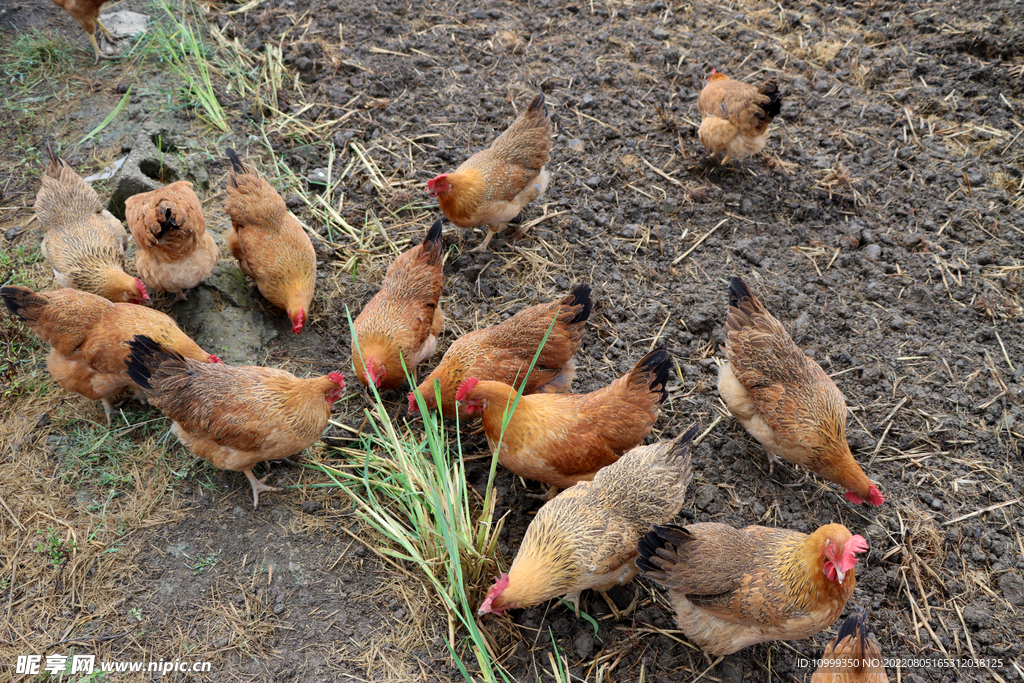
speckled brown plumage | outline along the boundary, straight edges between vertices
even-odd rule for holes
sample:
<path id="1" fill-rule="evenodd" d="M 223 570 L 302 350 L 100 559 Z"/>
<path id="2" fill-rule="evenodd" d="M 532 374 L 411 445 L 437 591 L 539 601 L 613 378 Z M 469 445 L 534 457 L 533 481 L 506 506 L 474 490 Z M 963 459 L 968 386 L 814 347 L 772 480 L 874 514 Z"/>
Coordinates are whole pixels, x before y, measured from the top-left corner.
<path id="1" fill-rule="evenodd" d="M 741 159 L 759 152 L 767 140 L 769 126 L 781 108 L 781 94 L 774 80 L 770 80 L 759 87 L 731 79 L 724 74 L 713 71 L 699 96 L 698 107 L 702 120 L 698 133 L 699 140 L 712 152 L 724 154 L 723 163 L 730 158 Z"/>
<path id="2" fill-rule="evenodd" d="M 864 539 L 852 536 L 846 527 L 836 524 L 825 525 L 809 535 L 789 530 L 752 526 L 741 530 L 720 523 L 699 523 L 681 527 L 673 525 L 657 526 L 639 541 L 637 565 L 646 576 L 667 588 L 676 612 L 676 623 L 689 639 L 713 655 L 724 655 L 763 641 L 804 639 L 828 627 L 840 615 L 856 584 L 852 563 L 841 583 L 826 577 L 824 547 L 831 543 L 841 554 L 848 543 L 853 547 Z"/>
<path id="3" fill-rule="evenodd" d="M 578 482 L 592 479 L 597 472 L 643 441 L 650 432 L 667 393 L 665 388 L 672 359 L 665 349 L 659 348 L 644 356 L 631 371 L 605 387 L 586 394 L 566 394 L 544 393 L 522 396 L 502 434 L 504 414 L 515 401 L 515 389 L 501 382 L 478 382 L 463 401 L 470 409 L 482 411 L 485 432 L 491 449 L 497 448 L 500 439 L 499 460 L 503 466 L 523 477 L 558 487 L 568 487 Z"/>
<path id="4" fill-rule="evenodd" d="M 809 683 L 888 683 L 889 679 L 886 673 L 880 647 L 867 624 L 868 615 L 865 611 L 850 616 L 844 621 L 837 634 L 826 646 L 822 655 L 822 662 L 812 676 Z"/>
<path id="5" fill-rule="evenodd" d="M 243 272 L 254 280 L 263 296 L 274 305 L 285 310 L 293 324 L 293 332 L 301 332 L 313 298 L 316 276 L 316 254 L 310 239 L 299 222 L 288 210 L 279 193 L 264 179 L 241 162 L 234 150 L 228 148 L 227 153 L 232 166 L 228 174 L 226 209 L 232 224 L 224 233 L 225 244 Z"/>
<path id="6" fill-rule="evenodd" d="M 441 412 L 448 418 L 456 415 L 455 394 L 463 381 L 472 375 L 482 381 L 497 381 L 518 388 L 526 378 L 525 394 L 541 391 L 561 393 L 569 391 L 575 374 L 573 357 L 580 347 L 593 304 L 590 285 L 582 284 L 574 287 L 570 294 L 557 301 L 533 306 L 523 310 L 497 325 L 472 332 L 458 339 L 448 348 L 437 367 L 421 382 L 416 391 L 423 396 L 428 407 L 436 408 L 434 381 L 440 382 Z M 526 372 L 550 327 L 550 332 L 532 372 L 526 377 Z M 461 420 L 469 419 L 468 413 L 460 407 L 458 414 Z M 411 396 L 410 411 L 415 407 L 415 399 Z M 556 318 L 555 326 L 551 329 L 552 318 Z"/>
<path id="7" fill-rule="evenodd" d="M 124 253 L 129 237 L 120 221 L 103 208 L 95 191 L 63 160 L 51 150 L 49 163 L 45 171 L 35 201 L 35 212 L 44 233 L 41 249 L 60 285 L 96 294 L 114 302 L 140 301 L 147 298 L 139 280 L 124 271 Z"/>
<path id="8" fill-rule="evenodd" d="M 637 541 L 650 527 L 673 519 L 682 507 L 691 477 L 690 444 L 700 428 L 695 426 L 673 440 L 633 448 L 616 462 L 600 470 L 591 481 L 583 481 L 567 489 L 542 507 L 530 524 L 509 572 L 507 587 L 490 592 L 481 611 L 498 612 L 511 607 L 527 607 L 561 595 L 576 596 L 585 589 L 603 591 L 631 580 L 638 571 L 634 563 Z"/>
<path id="9" fill-rule="evenodd" d="M 380 289 L 366 305 L 353 323 L 360 350 L 352 343 L 352 357 L 358 380 L 366 386 L 367 382 L 363 358 L 369 359 L 373 367 L 372 374 L 379 379 L 378 390 L 394 389 L 407 381 L 401 359 L 415 379 L 417 365 L 434 354 L 439 333 L 443 330 L 444 316 L 438 302 L 444 287 L 442 222 L 439 218 L 431 227 L 422 243 L 399 255 L 388 269 Z"/>
<path id="10" fill-rule="evenodd" d="M 848 489 L 847 498 L 856 503 L 864 501 L 877 505 L 885 501 L 852 456 L 845 436 L 846 404 L 842 394 L 822 368 L 799 349 L 782 326 L 763 306 L 739 278 L 732 278 L 730 285 L 730 304 L 726 326 L 726 343 L 723 349 L 728 361 L 721 367 L 718 386 L 721 396 L 744 427 L 774 455 L 804 467 L 824 478 Z"/>

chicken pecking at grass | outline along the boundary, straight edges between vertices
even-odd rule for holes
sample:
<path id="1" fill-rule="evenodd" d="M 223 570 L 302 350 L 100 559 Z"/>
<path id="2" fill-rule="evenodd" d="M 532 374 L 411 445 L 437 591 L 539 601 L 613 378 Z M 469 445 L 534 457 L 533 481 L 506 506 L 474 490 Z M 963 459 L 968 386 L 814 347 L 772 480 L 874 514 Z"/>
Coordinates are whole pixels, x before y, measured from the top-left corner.
<path id="1" fill-rule="evenodd" d="M 567 489 L 542 507 L 531 522 L 509 572 L 500 576 L 487 594 L 478 612 L 501 614 L 505 609 L 528 607 L 565 594 L 578 609 L 579 593 L 587 589 L 603 592 L 630 581 L 638 572 L 635 562 L 637 541 L 651 526 L 669 521 L 681 510 L 692 474 L 690 444 L 700 428 L 695 426 L 673 440 L 634 448 L 615 462 L 600 470 L 591 481 L 583 481 Z M 613 602 L 605 596 L 610 607 L 617 612 Z"/>
<path id="2" fill-rule="evenodd" d="M 130 341 L 130 356 L 126 362 L 128 375 L 143 391 L 149 401 L 173 421 L 171 430 L 187 449 L 222 469 L 244 472 L 252 488 L 254 508 L 258 506 L 260 492 L 281 490 L 256 478 L 252 470 L 257 463 L 298 454 L 318 440 L 326 427 L 334 402 L 338 400 L 345 385 L 342 375 L 335 372 L 319 377 L 301 379 L 284 370 L 264 367 L 201 364 L 163 346 L 141 334 Z"/>
<path id="3" fill-rule="evenodd" d="M 44 173 L 34 206 L 36 215 L 44 232 L 41 251 L 52 269 L 56 281 L 63 287 L 74 288 L 101 296 L 113 302 L 137 303 L 149 299 L 143 281 L 124 272 L 124 254 L 129 238 L 121 222 L 103 208 L 94 189 L 48 146 L 50 161 Z"/>
<path id="4" fill-rule="evenodd" d="M 371 381 L 378 390 L 395 389 L 407 380 L 401 359 L 414 379 L 417 365 L 434 354 L 444 322 L 444 314 L 438 303 L 443 287 L 443 267 L 444 257 L 441 219 L 431 226 L 422 243 L 399 255 L 388 269 L 381 288 L 366 305 L 354 322 L 355 338 L 352 344 L 352 356 L 357 378 L 365 386 Z"/>
<path id="5" fill-rule="evenodd" d="M 675 612 L 675 622 L 687 638 L 712 655 L 727 655 L 754 644 L 777 640 L 797 640 L 810 637 L 831 625 L 839 617 L 856 584 L 854 567 L 860 554 L 868 549 L 866 541 L 840 524 L 827 524 L 809 535 L 790 530 L 753 526 L 740 530 L 721 523 L 700 523 L 682 527 L 674 525 L 656 526 L 639 541 L 637 565 L 644 575 L 666 588 Z"/>
<path id="6" fill-rule="evenodd" d="M 226 209 L 232 224 L 224 233 L 225 243 L 230 253 L 238 260 L 240 269 L 254 280 L 259 290 L 270 303 L 286 311 L 292 323 L 292 331 L 299 335 L 306 323 L 316 281 L 316 254 L 310 239 L 299 222 L 288 210 L 280 194 L 264 179 L 241 162 L 235 150 L 229 148 L 226 152 L 231 164 L 227 180 Z"/>
<path id="7" fill-rule="evenodd" d="M 418 413 L 417 394 L 421 396 L 429 409 L 438 409 L 435 391 L 435 380 L 439 385 L 441 413 L 452 419 L 457 413 L 461 420 L 470 419 L 470 413 L 456 403 L 456 393 L 467 377 L 506 383 L 517 388 L 526 382 L 525 394 L 569 392 L 575 374 L 574 354 L 579 350 L 593 304 L 590 285 L 582 284 L 574 287 L 568 295 L 557 301 L 533 306 L 523 310 L 497 325 L 472 332 L 456 340 L 447 350 L 438 365 L 409 396 L 409 413 Z M 532 371 L 527 376 L 527 371 L 543 341 L 541 353 Z"/>
<path id="8" fill-rule="evenodd" d="M 132 235 L 137 243 L 136 266 L 144 282 L 153 290 L 174 292 L 178 301 L 186 299 L 185 290 L 196 286 L 212 273 L 219 256 L 219 249 L 207 229 L 200 201 L 189 182 L 179 181 L 158 189 L 129 197 L 125 202 L 126 218 Z"/>
<path id="9" fill-rule="evenodd" d="M 848 617 L 843 623 L 836 636 L 826 645 L 820 664 L 808 683 L 888 683 L 889 680 L 885 670 L 883 658 L 879 644 L 872 634 L 867 623 L 868 616 L 865 611 Z"/>
<path id="10" fill-rule="evenodd" d="M 550 156 L 552 127 L 544 96 L 542 92 L 534 97 L 527 108 L 489 147 L 474 154 L 453 172 L 441 174 L 427 182 L 427 192 L 438 199 L 440 208 L 449 221 L 462 229 L 485 225 L 489 233 L 475 251 L 485 250 L 493 236 L 507 227 L 507 223 L 518 215 L 523 208 L 546 191 L 549 181 L 549 174 L 544 167 Z"/>
<path id="11" fill-rule="evenodd" d="M 101 51 L 95 36 L 95 31 L 97 27 L 102 31 L 111 42 L 115 42 L 115 37 L 102 23 L 99 19 L 100 7 L 110 0 L 53 0 L 54 3 L 68 14 L 89 34 L 95 57 L 94 64 L 98 64 L 101 59 L 109 59 L 110 57 Z"/>
<path id="12" fill-rule="evenodd" d="M 775 80 L 770 80 L 759 87 L 734 80 L 713 69 L 699 96 L 698 105 L 702 120 L 698 133 L 699 140 L 714 154 L 723 154 L 722 165 L 731 158 L 739 160 L 757 153 L 763 148 L 768 137 L 770 124 L 780 111 L 782 97 Z"/>
<path id="13" fill-rule="evenodd" d="M 57 383 L 63 388 L 102 403 L 108 424 L 112 420 L 113 409 L 110 399 L 134 386 L 125 369 L 128 352 L 127 344 L 135 335 L 144 334 L 155 339 L 164 346 L 200 363 L 220 363 L 220 359 L 204 351 L 165 314 L 151 308 L 123 303 L 113 303 L 99 296 L 73 289 L 37 293 L 25 287 L 7 286 L 0 289 L 0 295 L 11 314 L 23 322 L 51 347 L 46 366 Z"/>
<path id="14" fill-rule="evenodd" d="M 846 488 L 845 497 L 854 504 L 881 505 L 886 500 L 854 459 L 846 439 L 845 426 L 847 408 L 843 395 L 822 368 L 799 349 L 782 326 L 764 307 L 740 278 L 732 277 L 729 288 L 729 309 L 726 326 L 726 342 L 723 349 L 728 361 L 721 366 L 718 385 L 720 395 L 745 429 L 768 450 L 770 457 L 778 457 L 806 468 L 821 477 Z"/>
<path id="15" fill-rule="evenodd" d="M 593 479 L 600 469 L 617 461 L 622 455 L 642 442 L 650 432 L 667 395 L 666 387 L 672 358 L 663 347 L 644 356 L 630 372 L 602 388 L 587 394 L 566 394 L 544 393 L 521 396 L 507 425 L 503 425 L 505 412 L 512 410 L 517 391 L 507 384 L 470 377 L 459 388 L 455 398 L 471 413 L 481 414 L 487 440 L 491 449 L 497 448 L 500 439 L 499 462 L 517 475 L 557 487 L 569 487 L 579 482 Z"/>

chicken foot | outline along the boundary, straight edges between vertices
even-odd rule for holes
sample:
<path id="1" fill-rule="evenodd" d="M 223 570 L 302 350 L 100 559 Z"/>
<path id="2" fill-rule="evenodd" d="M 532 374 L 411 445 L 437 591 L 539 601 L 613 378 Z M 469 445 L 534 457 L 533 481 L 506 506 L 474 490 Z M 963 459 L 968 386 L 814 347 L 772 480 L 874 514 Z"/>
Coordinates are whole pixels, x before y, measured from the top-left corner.
<path id="1" fill-rule="evenodd" d="M 489 225 L 486 226 L 488 233 L 481 244 L 470 251 L 479 252 L 486 250 L 490 242 L 494 235 L 505 230 L 507 227 L 507 223 L 502 223 L 496 228 L 492 227 Z"/>
<path id="2" fill-rule="evenodd" d="M 253 473 L 251 468 L 244 470 L 244 473 L 248 479 L 253 491 L 254 509 L 258 508 L 259 494 L 261 491 L 274 492 L 281 491 L 282 489 L 265 484 L 265 480 L 271 475 L 266 476 L 262 479 L 257 479 Z"/>

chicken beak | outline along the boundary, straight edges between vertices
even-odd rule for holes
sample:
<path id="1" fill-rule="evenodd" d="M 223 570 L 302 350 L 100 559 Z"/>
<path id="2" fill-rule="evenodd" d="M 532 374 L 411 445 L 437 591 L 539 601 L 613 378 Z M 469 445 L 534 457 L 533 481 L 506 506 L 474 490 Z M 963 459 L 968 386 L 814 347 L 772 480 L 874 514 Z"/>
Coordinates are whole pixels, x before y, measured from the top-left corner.
<path id="1" fill-rule="evenodd" d="M 838 581 L 839 584 L 842 584 L 846 576 L 846 572 L 842 571 L 836 564 L 835 568 Z"/>

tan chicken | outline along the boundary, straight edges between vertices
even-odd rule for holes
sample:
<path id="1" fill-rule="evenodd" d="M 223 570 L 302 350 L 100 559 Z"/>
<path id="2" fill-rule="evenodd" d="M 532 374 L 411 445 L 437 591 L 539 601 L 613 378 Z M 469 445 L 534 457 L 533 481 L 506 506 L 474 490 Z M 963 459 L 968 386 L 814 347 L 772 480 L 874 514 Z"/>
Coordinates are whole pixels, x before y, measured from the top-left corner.
<path id="1" fill-rule="evenodd" d="M 879 644 L 871 633 L 867 623 L 868 614 L 863 612 L 848 617 L 841 626 L 836 637 L 831 640 L 826 647 L 822 656 L 822 662 L 810 679 L 810 683 L 888 683 L 889 680 L 885 670 L 883 658 Z"/>
<path id="2" fill-rule="evenodd" d="M 184 290 L 195 287 L 212 273 L 219 256 L 218 247 L 207 230 L 200 201 L 189 182 L 179 181 L 158 189 L 129 197 L 125 203 L 126 218 L 132 235 L 137 243 L 136 266 L 144 282 L 153 290 L 175 292 L 176 301 L 187 299 Z"/>
<path id="3" fill-rule="evenodd" d="M 698 136 L 703 145 L 716 155 L 723 154 L 722 163 L 726 163 L 730 158 L 739 160 L 757 153 L 764 147 L 769 134 L 769 125 L 780 112 L 782 97 L 774 80 L 770 80 L 759 87 L 734 80 L 712 69 L 707 83 L 699 95 L 698 106 L 702 119 Z"/>
<path id="4" fill-rule="evenodd" d="M 228 251 L 238 260 L 241 270 L 254 280 L 263 296 L 274 305 L 285 310 L 292 323 L 292 331 L 299 335 L 306 323 L 316 281 L 316 253 L 308 236 L 297 219 L 289 212 L 279 193 L 264 179 L 243 165 L 235 151 L 229 148 L 227 154 L 232 166 L 228 174 L 226 209 L 232 224 L 223 234 Z"/>
<path id="5" fill-rule="evenodd" d="M 124 255 L 129 237 L 120 221 L 103 208 L 96 192 L 64 161 L 48 146 L 50 162 L 43 175 L 41 187 L 35 199 L 35 213 L 45 233 L 41 250 L 53 271 L 56 281 L 63 287 L 74 288 L 101 296 L 111 301 L 136 303 L 149 299 L 143 281 L 124 272 Z"/>
<path id="6" fill-rule="evenodd" d="M 135 386 L 127 375 L 125 364 L 128 354 L 127 342 L 138 334 L 146 334 L 187 357 L 202 363 L 220 363 L 220 359 L 204 351 L 191 339 L 164 313 L 147 307 L 111 302 L 101 297 L 74 289 L 63 289 L 52 292 L 36 293 L 26 287 L 8 286 L 0 289 L 0 295 L 10 313 L 29 326 L 51 349 L 47 359 L 47 367 L 57 383 L 63 388 L 102 403 L 109 426 L 113 410 L 110 399 Z"/>
<path id="7" fill-rule="evenodd" d="M 741 530 L 721 523 L 699 523 L 681 527 L 674 525 L 656 526 L 639 541 L 637 565 L 644 575 L 664 586 L 674 607 L 676 624 L 686 637 L 712 655 L 727 655 L 754 644 L 777 640 L 796 640 L 811 637 L 831 625 L 839 616 L 855 588 L 857 555 L 869 549 L 865 540 L 838 523 L 825 525 L 809 535 L 790 530 L 751 526 Z"/>
<path id="8" fill-rule="evenodd" d="M 443 287 L 443 261 L 442 220 L 433 224 L 422 243 L 401 254 L 389 267 L 381 288 L 361 311 L 354 324 L 358 347 L 354 340 L 352 346 L 353 364 L 360 382 L 366 386 L 369 379 L 378 390 L 393 389 L 402 385 L 406 379 L 402 358 L 411 376 L 415 378 L 417 365 L 434 354 L 444 322 L 444 315 L 438 303 Z"/>
<path id="9" fill-rule="evenodd" d="M 821 477 L 848 489 L 844 496 L 854 504 L 882 505 L 885 499 L 854 459 L 845 436 L 846 404 L 842 393 L 817 363 L 802 353 L 782 326 L 753 295 L 741 279 L 732 277 L 729 288 L 730 306 L 726 326 L 726 343 L 723 349 L 728 361 L 720 369 L 718 387 L 721 397 L 746 430 L 764 446 L 772 457 L 779 457 L 806 468 Z"/>
<path id="10" fill-rule="evenodd" d="M 475 251 L 485 250 L 493 236 L 507 227 L 507 223 L 518 215 L 527 204 L 545 193 L 550 177 L 544 166 L 549 160 L 552 128 L 543 93 L 538 93 L 526 109 L 488 148 L 474 154 L 453 172 L 441 174 L 427 182 L 427 192 L 432 197 L 437 197 L 442 212 L 455 225 L 463 229 L 485 225 L 489 233 Z"/>
<path id="11" fill-rule="evenodd" d="M 568 295 L 557 301 L 533 306 L 523 310 L 498 325 L 472 332 L 456 340 L 446 351 L 439 364 L 409 396 L 409 413 L 418 413 L 417 395 L 422 396 L 427 408 L 436 409 L 435 379 L 440 384 L 441 412 L 446 417 L 454 417 L 457 411 L 461 421 L 471 417 L 464 407 L 457 407 L 455 397 L 459 387 L 468 377 L 505 383 L 518 389 L 526 381 L 525 394 L 569 392 L 575 374 L 574 354 L 580 349 L 586 324 L 592 311 L 591 286 L 582 284 L 574 287 Z M 527 376 L 527 371 L 543 340 L 544 344 L 533 371 Z"/>
<path id="12" fill-rule="evenodd" d="M 478 612 L 500 614 L 506 609 L 527 607 L 566 594 L 577 607 L 581 591 L 590 589 L 602 592 L 630 581 L 638 572 L 635 562 L 637 541 L 653 524 L 661 524 L 674 518 L 682 508 L 691 476 L 690 444 L 700 428 L 695 425 L 674 440 L 633 448 L 616 462 L 600 470 L 591 481 L 583 481 L 567 489 L 542 507 L 530 524 L 510 570 L 498 577 Z M 615 604 L 606 596 L 609 606 Z"/>
<path id="13" fill-rule="evenodd" d="M 109 59 L 110 57 L 101 51 L 95 36 L 95 31 L 97 27 L 102 31 L 111 42 L 115 42 L 115 37 L 102 23 L 99 18 L 100 7 L 109 0 L 52 0 L 55 4 L 66 12 L 89 34 L 95 57 L 94 64 L 98 64 L 100 59 Z"/>
<path id="14" fill-rule="evenodd" d="M 456 395 L 456 400 L 464 404 L 470 413 L 481 414 L 488 443 L 492 450 L 499 447 L 498 458 L 501 464 L 519 476 L 562 488 L 593 479 L 600 469 L 615 462 L 625 453 L 642 442 L 650 432 L 668 392 L 666 388 L 672 358 L 663 347 L 644 356 L 630 372 L 602 388 L 587 394 L 566 394 L 544 393 L 521 396 L 506 426 L 504 422 L 505 413 L 512 410 L 516 397 L 516 390 L 501 382 L 481 381 L 474 377 L 465 380 Z"/>
<path id="15" fill-rule="evenodd" d="M 130 356 L 127 362 L 128 374 L 142 389 L 149 400 L 173 421 L 171 430 L 187 449 L 222 469 L 244 472 L 253 490 L 254 508 L 258 506 L 260 492 L 281 490 L 256 478 L 251 469 L 259 462 L 286 457 L 301 452 L 319 439 L 327 425 L 334 402 L 338 400 L 345 385 L 342 375 L 335 372 L 319 377 L 301 379 L 284 370 L 251 366 L 206 365 L 186 358 L 144 336 L 136 336 L 130 343 Z"/>

